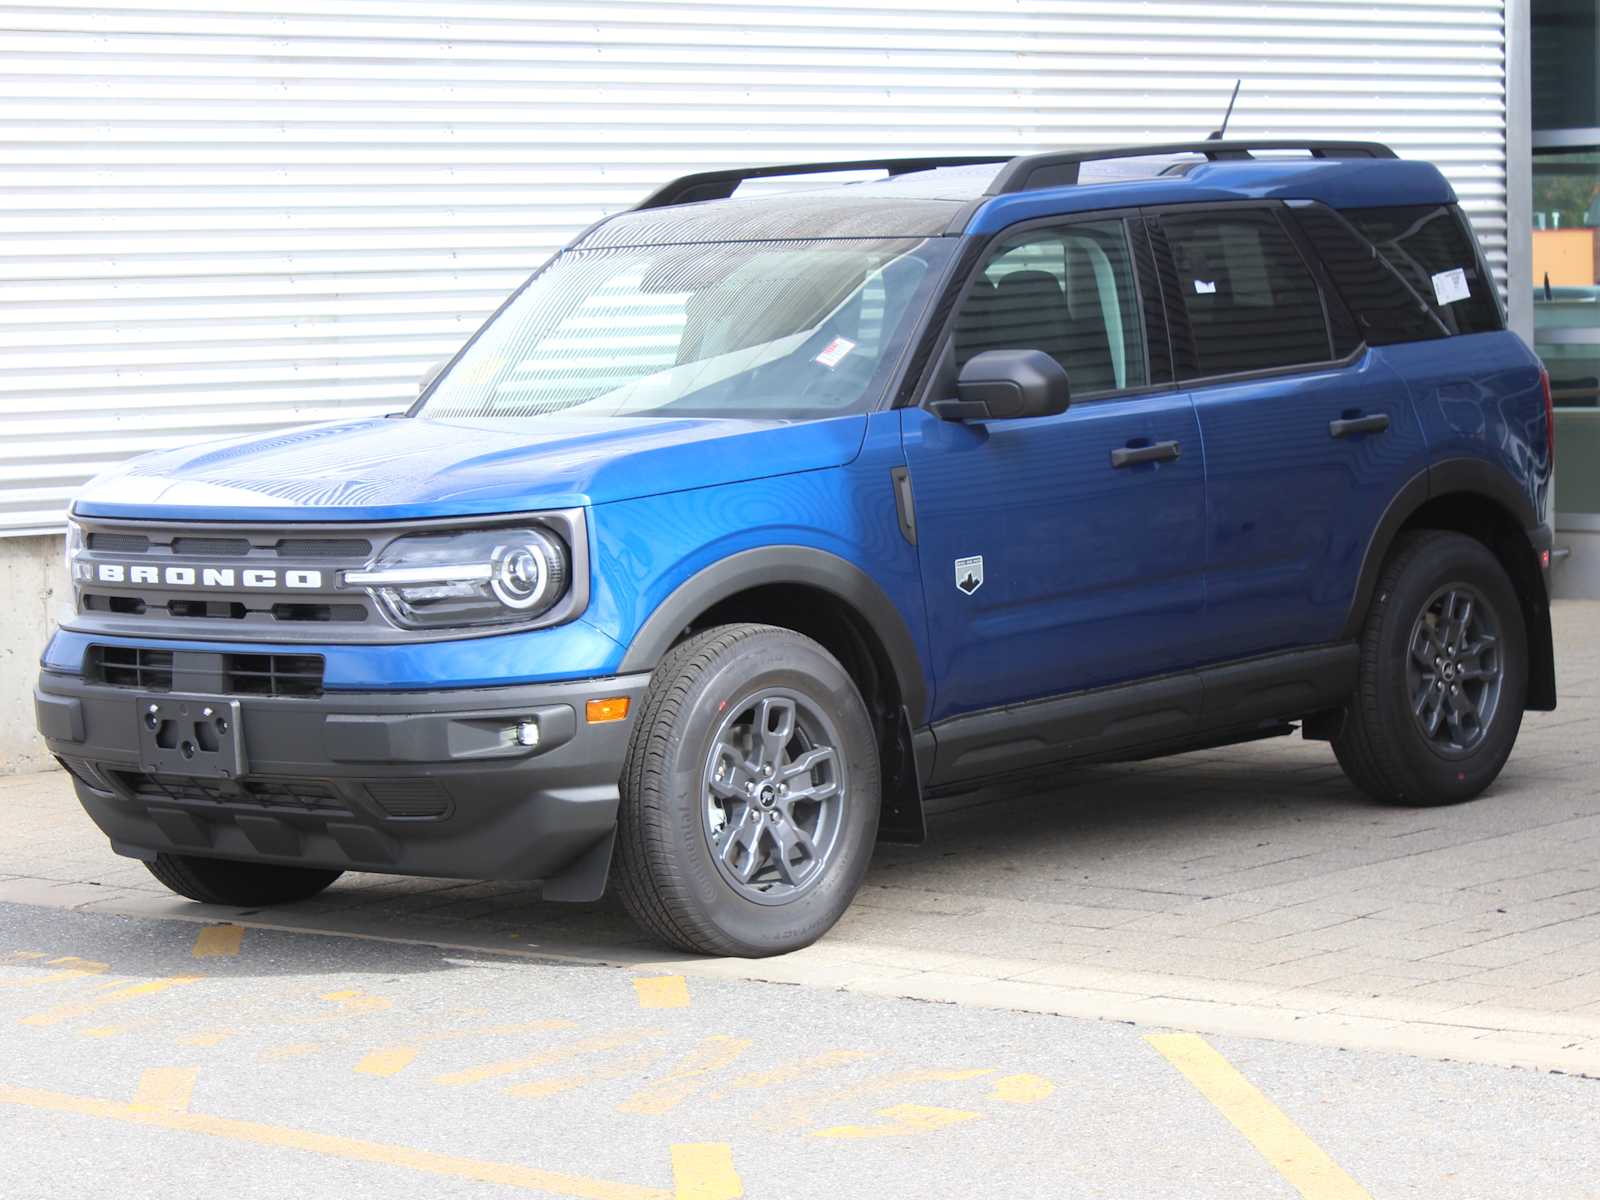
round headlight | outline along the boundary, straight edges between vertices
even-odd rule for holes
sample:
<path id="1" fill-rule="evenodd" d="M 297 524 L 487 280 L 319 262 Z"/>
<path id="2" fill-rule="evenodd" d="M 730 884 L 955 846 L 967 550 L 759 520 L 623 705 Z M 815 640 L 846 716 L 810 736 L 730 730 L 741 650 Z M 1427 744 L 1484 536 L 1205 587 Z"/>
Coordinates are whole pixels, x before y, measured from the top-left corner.
<path id="1" fill-rule="evenodd" d="M 527 531 L 525 541 L 496 548 L 491 586 L 496 598 L 510 609 L 525 610 L 541 607 L 545 602 L 559 596 L 565 583 L 564 558 L 550 540 L 536 531 Z"/>

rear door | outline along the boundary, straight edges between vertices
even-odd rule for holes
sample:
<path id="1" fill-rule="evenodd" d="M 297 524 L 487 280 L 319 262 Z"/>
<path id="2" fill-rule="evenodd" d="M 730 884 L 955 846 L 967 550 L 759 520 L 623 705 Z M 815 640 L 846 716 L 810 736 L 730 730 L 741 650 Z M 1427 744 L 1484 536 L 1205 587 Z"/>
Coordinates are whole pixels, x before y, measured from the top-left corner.
<path id="1" fill-rule="evenodd" d="M 1065 366 L 1073 392 L 1070 409 L 1051 418 L 955 423 L 917 407 L 902 412 L 937 689 L 936 718 L 1169 672 L 1190 662 L 1201 644 L 1196 631 L 1204 604 L 1204 466 L 1196 417 L 1188 397 L 1172 384 L 1158 285 L 1139 223 L 1103 216 L 1028 227 L 999 237 L 959 299 L 933 385 L 934 399 L 954 395 L 956 373 L 965 361 L 984 350 L 1025 348 L 1046 351 Z"/>
<path id="2" fill-rule="evenodd" d="M 1176 373 L 1194 398 L 1207 465 L 1205 644 L 1213 661 L 1324 643 L 1338 638 L 1356 589 L 1363 554 L 1390 499 L 1426 465 L 1426 448 L 1402 377 L 1363 344 L 1358 328 L 1281 204 L 1180 207 L 1151 214 L 1152 241 L 1163 267 Z"/>

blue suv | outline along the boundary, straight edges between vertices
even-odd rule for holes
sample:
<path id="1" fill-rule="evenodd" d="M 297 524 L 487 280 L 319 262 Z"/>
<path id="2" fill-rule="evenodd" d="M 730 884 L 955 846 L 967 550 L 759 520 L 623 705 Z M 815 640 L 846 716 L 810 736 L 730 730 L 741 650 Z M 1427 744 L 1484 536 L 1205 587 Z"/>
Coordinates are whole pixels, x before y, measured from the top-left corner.
<path id="1" fill-rule="evenodd" d="M 1381 802 L 1445 805 L 1481 793 L 1506 763 L 1525 711 L 1556 705 L 1547 584 L 1552 443 L 1549 387 L 1538 360 L 1506 326 L 1492 277 L 1444 178 L 1373 143 L 1219 141 L 996 158 L 894 159 L 691 174 L 587 230 L 527 281 L 403 411 L 148 455 L 90 484 L 74 504 L 67 551 L 76 604 L 43 653 L 37 723 L 99 828 L 175 892 L 208 903 L 254 906 L 311 897 L 346 870 L 539 882 L 547 898 L 594 901 L 610 879 L 646 930 L 684 950 L 758 956 L 805 946 L 838 921 L 862 880 L 876 839 L 920 839 L 925 799 L 1083 763 L 1133 759 L 1292 733 L 1327 741 L 1355 785 Z M 747 181 L 851 170 L 888 178 L 778 193 Z"/>

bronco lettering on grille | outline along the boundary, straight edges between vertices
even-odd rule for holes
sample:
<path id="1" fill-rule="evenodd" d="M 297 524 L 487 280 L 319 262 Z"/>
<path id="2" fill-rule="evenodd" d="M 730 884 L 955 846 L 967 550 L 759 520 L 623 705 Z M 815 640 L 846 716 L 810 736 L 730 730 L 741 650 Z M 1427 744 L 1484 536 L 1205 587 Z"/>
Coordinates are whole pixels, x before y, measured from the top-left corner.
<path id="1" fill-rule="evenodd" d="M 316 590 L 323 588 L 324 575 L 323 571 L 299 569 L 279 571 L 271 568 L 243 569 L 183 566 L 155 566 L 144 564 L 98 563 L 78 562 L 75 573 L 80 580 L 104 583 L 159 585 L 174 587 L 272 589 L 278 588 Z"/>

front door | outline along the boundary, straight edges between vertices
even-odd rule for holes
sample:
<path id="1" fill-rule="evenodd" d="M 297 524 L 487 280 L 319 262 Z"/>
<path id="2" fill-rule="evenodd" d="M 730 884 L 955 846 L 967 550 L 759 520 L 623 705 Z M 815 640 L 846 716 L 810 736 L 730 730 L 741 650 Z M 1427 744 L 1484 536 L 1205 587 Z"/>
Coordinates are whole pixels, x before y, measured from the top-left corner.
<path id="1" fill-rule="evenodd" d="M 1153 370 L 1146 342 L 1146 301 L 1159 302 L 1141 231 L 1118 218 L 1028 228 L 998 240 L 958 306 L 938 384 L 953 393 L 955 371 L 973 355 L 988 349 L 1027 348 L 1047 351 L 1065 366 L 1072 389 L 1072 406 L 1057 417 L 961 423 L 943 421 L 924 409 L 903 410 L 903 442 L 910 473 L 936 688 L 935 719 L 1172 671 L 1195 660 L 1204 603 L 1204 467 L 1197 421 L 1189 396 L 1171 387 L 1163 330 Z M 1159 307 L 1147 311 L 1159 327 Z"/>

